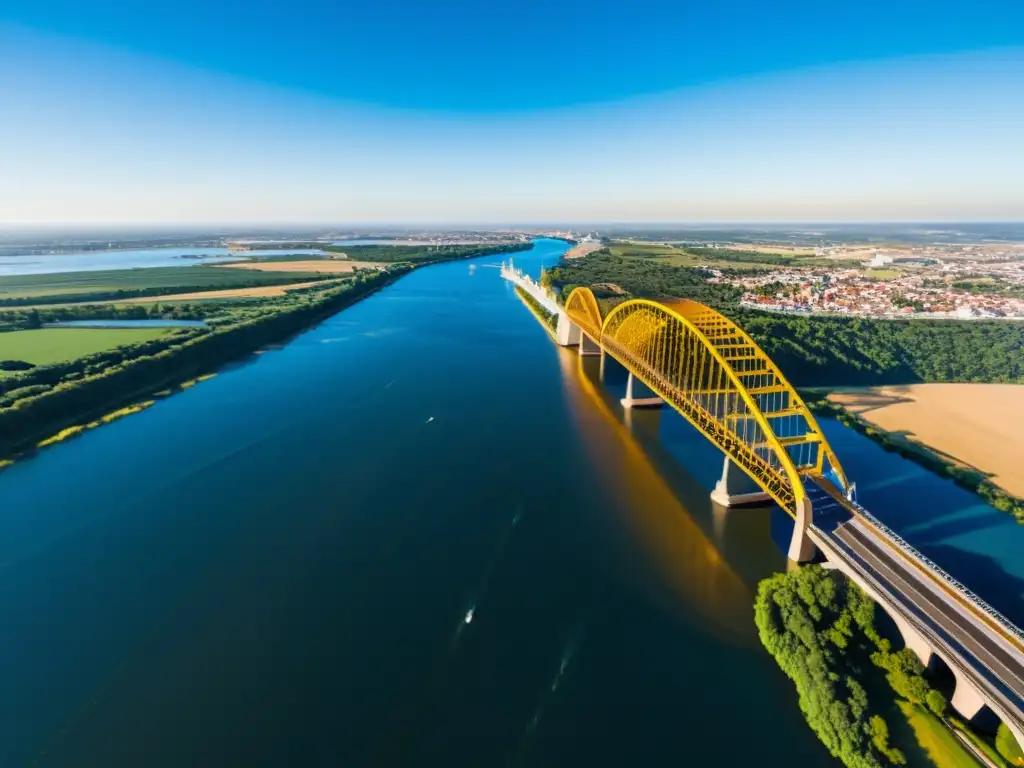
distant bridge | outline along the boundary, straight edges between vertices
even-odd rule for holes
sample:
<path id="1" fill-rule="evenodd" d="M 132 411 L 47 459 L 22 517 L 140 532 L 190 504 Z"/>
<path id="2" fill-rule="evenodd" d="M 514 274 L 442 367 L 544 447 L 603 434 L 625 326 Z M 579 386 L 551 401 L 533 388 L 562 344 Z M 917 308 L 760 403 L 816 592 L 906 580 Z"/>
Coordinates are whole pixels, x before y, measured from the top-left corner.
<path id="1" fill-rule="evenodd" d="M 561 306 L 554 293 L 506 263 L 501 275 L 524 289 L 558 319 L 555 336 L 559 345 L 578 348 L 579 353 L 612 357 L 629 372 L 624 408 L 668 404 L 725 454 L 723 474 L 711 498 L 724 506 L 771 499 L 795 519 L 788 555 L 795 562 L 810 562 L 818 552 L 867 592 L 892 617 L 905 640 L 927 666 L 936 657 L 948 666 L 957 681 L 951 706 L 969 720 L 986 705 L 1011 729 L 1019 744 L 1024 745 L 1024 632 L 902 539 L 854 500 L 854 493 L 835 454 L 809 409 L 776 365 L 738 325 L 711 308 L 690 300 L 655 301 L 636 299 L 620 303 L 604 316 L 590 288 L 576 288 Z M 650 390 L 651 397 L 634 397 L 636 379 Z"/>

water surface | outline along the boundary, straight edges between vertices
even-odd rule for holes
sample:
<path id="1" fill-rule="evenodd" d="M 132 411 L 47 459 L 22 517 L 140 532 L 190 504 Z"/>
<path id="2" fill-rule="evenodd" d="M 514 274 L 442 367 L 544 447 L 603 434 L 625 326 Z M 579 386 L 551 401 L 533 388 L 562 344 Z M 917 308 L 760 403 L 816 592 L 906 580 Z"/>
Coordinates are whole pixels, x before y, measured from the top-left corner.
<path id="1" fill-rule="evenodd" d="M 750 608 L 757 579 L 784 568 L 788 519 L 777 510 L 723 510 L 706 496 L 721 469 L 721 456 L 673 411 L 622 413 L 615 400 L 622 373 L 609 366 L 602 384 L 599 363 L 557 348 L 496 272 L 497 258 L 423 268 L 279 348 L 254 357 L 150 409 L 40 453 L 0 474 L 0 675 L 0 765 L 131 767 L 257 765 L 479 766 L 500 765 L 833 765 L 798 713 L 794 690 L 757 642 Z M 1018 527 L 974 497 L 828 420 L 823 425 L 867 506 L 1009 613 L 1019 595 Z M 534 275 L 566 250 L 564 242 L 543 240 L 514 260 Z"/>
<path id="2" fill-rule="evenodd" d="M 704 486 L 679 465 L 662 473 L 636 439 L 647 422 L 627 425 L 597 382 L 592 364 L 557 348 L 497 273 L 495 258 L 423 268 L 293 340 L 137 414 L 40 453 L 0 474 L 0 674 L 0 765 L 126 767 L 261 765 L 431 766 L 548 765 L 738 765 L 756 758 L 771 765 L 825 766 L 833 762 L 802 721 L 791 685 L 759 646 L 751 620 L 754 580 L 786 565 L 770 536 L 770 514 L 713 515 Z M 567 245 L 545 240 L 515 260 L 532 272 L 557 260 Z"/>

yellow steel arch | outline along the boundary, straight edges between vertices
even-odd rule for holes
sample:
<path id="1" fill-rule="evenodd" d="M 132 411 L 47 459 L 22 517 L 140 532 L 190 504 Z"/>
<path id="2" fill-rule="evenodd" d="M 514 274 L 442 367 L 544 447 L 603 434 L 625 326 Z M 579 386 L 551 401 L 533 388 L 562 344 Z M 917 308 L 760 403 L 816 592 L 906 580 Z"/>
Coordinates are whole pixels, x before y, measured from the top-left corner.
<path id="1" fill-rule="evenodd" d="M 657 301 L 634 299 L 616 306 L 603 321 L 596 298 L 588 287 L 574 288 L 564 306 L 570 319 L 726 453 L 739 466 L 785 509 L 793 515 L 806 496 L 800 474 L 828 477 L 845 491 L 846 476 L 812 414 L 777 366 L 753 340 L 732 321 L 707 306 L 691 300 Z"/>
<path id="2" fill-rule="evenodd" d="M 596 342 L 600 340 L 602 325 L 602 319 L 600 309 L 593 292 L 587 287 L 577 287 L 570 294 L 565 303 L 565 309 L 571 320 Z"/>
<path id="3" fill-rule="evenodd" d="M 760 485 L 781 506 L 795 516 L 806 495 L 797 468 L 745 385 L 723 356 L 697 326 L 666 304 L 639 299 L 620 304 L 610 312 L 602 327 L 601 345 L 657 394 L 670 404 Z"/>
<path id="4" fill-rule="evenodd" d="M 742 328 L 712 308 L 691 300 L 680 300 L 670 304 L 674 310 L 697 326 L 719 350 L 744 381 L 747 387 L 764 393 L 760 404 L 764 412 L 774 415 L 772 420 L 777 434 L 781 428 L 788 434 L 803 434 L 808 436 L 808 444 L 817 445 L 817 451 L 808 451 L 805 458 L 813 461 L 813 472 L 820 475 L 830 470 L 845 491 L 848 483 L 845 473 L 813 415 L 775 363 Z"/>

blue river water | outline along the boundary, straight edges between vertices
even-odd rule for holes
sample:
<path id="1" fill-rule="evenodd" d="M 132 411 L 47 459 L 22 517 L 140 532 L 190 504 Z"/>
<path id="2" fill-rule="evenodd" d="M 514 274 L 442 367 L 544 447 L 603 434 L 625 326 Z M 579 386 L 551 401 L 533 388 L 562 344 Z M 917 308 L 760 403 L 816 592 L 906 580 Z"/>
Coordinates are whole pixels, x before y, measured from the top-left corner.
<path id="1" fill-rule="evenodd" d="M 596 361 L 557 348 L 499 275 L 495 258 L 423 268 L 296 338 L 144 411 L 57 446 L 0 473 L 0 765 L 68 766 L 384 765 L 739 765 L 756 758 L 768 765 L 827 766 L 834 762 L 802 721 L 793 689 L 757 642 L 751 607 L 757 580 L 788 566 L 774 539 L 777 513 L 713 509 L 708 496 L 722 458 L 673 412 L 624 414 L 597 378 Z M 970 559 L 1003 518 L 954 499 L 947 484 L 831 424 L 829 434 L 871 509 L 894 488 L 914 505 L 885 501 L 887 520 Z M 514 260 L 533 274 L 559 258 L 567 244 L 543 239 Z M 986 516 L 986 525 L 952 523 Z"/>

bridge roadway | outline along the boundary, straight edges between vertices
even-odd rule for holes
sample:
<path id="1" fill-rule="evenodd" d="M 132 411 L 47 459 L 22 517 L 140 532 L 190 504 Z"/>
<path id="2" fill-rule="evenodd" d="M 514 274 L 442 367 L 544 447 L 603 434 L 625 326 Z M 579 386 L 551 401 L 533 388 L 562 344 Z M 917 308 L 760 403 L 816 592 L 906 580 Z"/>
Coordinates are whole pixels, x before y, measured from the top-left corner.
<path id="1" fill-rule="evenodd" d="M 934 567 L 912 551 L 908 552 L 879 529 L 853 506 L 818 485 L 810 489 L 815 510 L 815 524 L 810 527 L 808 534 L 828 560 L 869 592 L 896 621 L 906 641 L 927 665 L 931 652 L 940 657 L 950 668 L 958 682 L 952 705 L 966 718 L 973 717 L 985 703 L 1014 731 L 1019 741 L 1024 733 L 1024 654 L 1019 637 L 1015 638 L 985 611 L 977 607 L 959 588 L 937 578 Z"/>

